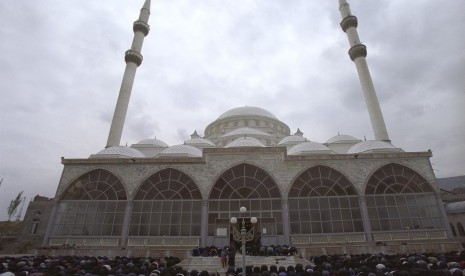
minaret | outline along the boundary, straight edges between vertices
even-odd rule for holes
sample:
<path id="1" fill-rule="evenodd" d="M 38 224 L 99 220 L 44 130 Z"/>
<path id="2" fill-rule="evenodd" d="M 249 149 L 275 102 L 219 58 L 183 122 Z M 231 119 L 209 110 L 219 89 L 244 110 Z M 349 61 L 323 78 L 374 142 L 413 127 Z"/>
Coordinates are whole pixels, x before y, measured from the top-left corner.
<path id="1" fill-rule="evenodd" d="M 119 146 L 126 116 L 131 93 L 137 68 L 142 63 L 143 57 L 141 51 L 144 39 L 148 34 L 150 29 L 148 24 L 148 20 L 150 15 L 150 6 L 151 0 L 146 0 L 141 10 L 139 18 L 133 25 L 134 37 L 131 48 L 125 54 L 125 58 L 126 66 L 116 105 L 107 143 L 106 147 Z"/>
<path id="2" fill-rule="evenodd" d="M 365 45 L 361 44 L 357 31 L 358 22 L 357 17 L 353 16 L 351 13 L 349 5 L 346 0 L 339 0 L 339 9 L 341 14 L 342 20 L 340 24 L 343 31 L 347 34 L 350 46 L 349 52 L 348 52 L 351 59 L 355 63 L 364 95 L 372 126 L 376 140 L 390 141 L 384 121 L 376 94 L 371 77 L 366 60 L 367 50 Z"/>

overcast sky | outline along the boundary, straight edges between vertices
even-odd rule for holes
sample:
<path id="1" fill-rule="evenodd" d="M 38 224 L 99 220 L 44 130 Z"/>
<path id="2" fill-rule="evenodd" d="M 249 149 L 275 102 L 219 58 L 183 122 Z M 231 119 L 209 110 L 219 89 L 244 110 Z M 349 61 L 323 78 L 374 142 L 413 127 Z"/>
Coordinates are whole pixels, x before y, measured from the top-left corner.
<path id="1" fill-rule="evenodd" d="M 339 27 L 340 17 L 337 0 L 152 0 L 151 31 L 145 40 L 142 52 L 144 60 L 137 73 L 121 143 L 130 145 L 144 139 L 156 137 L 171 145 L 183 143 L 195 129 L 203 136 L 204 128 L 224 112 L 238 106 L 256 106 L 269 110 L 294 131 L 299 127 L 310 141 L 323 142 L 338 133 L 349 134 L 361 139 L 374 139 L 355 66 L 346 53 L 349 48 L 346 34 Z M 0 178 L 4 178 L 0 191 L 0 220 L 5 220 L 8 202 L 23 189 L 28 201 L 37 194 L 53 197 L 62 171 L 61 158 L 86 158 L 104 148 L 125 65 L 123 58 L 133 39 L 132 24 L 137 18 L 144 0 L 1 0 L 0 5 Z M 368 51 L 368 63 L 392 143 L 408 151 L 433 151 L 432 165 L 438 178 L 465 174 L 465 39 L 463 32 L 465 25 L 465 0 L 436 1 L 416 0 L 349 0 L 352 12 L 359 20 L 358 32 Z"/>

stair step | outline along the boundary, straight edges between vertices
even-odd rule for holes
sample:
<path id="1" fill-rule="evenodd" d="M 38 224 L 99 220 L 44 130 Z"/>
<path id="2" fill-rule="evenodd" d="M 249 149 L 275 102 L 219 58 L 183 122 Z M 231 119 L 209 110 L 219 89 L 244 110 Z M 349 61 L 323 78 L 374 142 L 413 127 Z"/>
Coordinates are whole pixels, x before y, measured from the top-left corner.
<path id="1" fill-rule="evenodd" d="M 266 265 L 269 267 L 272 265 L 278 266 L 282 266 L 286 267 L 290 265 L 294 266 L 299 263 L 305 266 L 305 265 L 310 264 L 310 261 L 294 256 L 271 256 L 267 257 L 263 256 L 250 256 L 246 255 L 246 266 L 259 266 Z M 188 271 L 196 270 L 199 271 L 205 270 L 209 272 L 217 272 L 221 274 L 227 271 L 228 267 L 223 268 L 221 262 L 220 257 L 190 257 L 184 260 L 179 264 Z M 242 255 L 237 252 L 235 259 L 235 267 L 242 267 Z"/>

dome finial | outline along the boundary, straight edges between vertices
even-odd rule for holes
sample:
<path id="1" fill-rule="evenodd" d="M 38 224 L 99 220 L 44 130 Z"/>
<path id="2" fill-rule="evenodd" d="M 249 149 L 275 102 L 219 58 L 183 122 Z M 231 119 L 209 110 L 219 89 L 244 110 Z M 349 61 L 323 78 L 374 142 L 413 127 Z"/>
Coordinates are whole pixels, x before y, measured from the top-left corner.
<path id="1" fill-rule="evenodd" d="M 191 133 L 191 139 L 201 138 L 199 137 L 201 136 L 197 133 L 196 129 L 192 135 Z"/>
<path id="2" fill-rule="evenodd" d="M 301 136 L 302 137 L 304 133 L 302 132 L 301 131 L 299 127 L 294 135 L 297 136 Z"/>

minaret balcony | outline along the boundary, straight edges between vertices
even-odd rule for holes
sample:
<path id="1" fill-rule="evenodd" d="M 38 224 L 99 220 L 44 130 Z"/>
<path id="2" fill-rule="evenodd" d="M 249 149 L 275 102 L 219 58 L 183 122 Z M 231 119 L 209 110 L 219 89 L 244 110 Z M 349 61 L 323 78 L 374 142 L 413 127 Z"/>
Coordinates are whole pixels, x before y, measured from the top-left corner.
<path id="1" fill-rule="evenodd" d="M 139 31 L 143 33 L 146 37 L 147 36 L 150 30 L 150 29 L 149 25 L 145 22 L 140 20 L 136 21 L 135 21 L 133 25 L 133 31 L 135 32 Z"/>
<path id="2" fill-rule="evenodd" d="M 135 63 L 138 66 L 140 66 L 142 62 L 143 58 L 142 53 L 141 55 L 138 51 L 132 50 L 127 50 L 125 54 L 125 59 L 126 63 L 131 62 Z"/>
<path id="3" fill-rule="evenodd" d="M 353 27 L 355 27 L 355 29 L 358 25 L 358 20 L 356 16 L 350 15 L 346 17 L 341 21 L 340 25 L 343 31 L 346 32 L 348 28 Z"/>
<path id="4" fill-rule="evenodd" d="M 367 50 L 365 45 L 363 44 L 356 44 L 349 49 L 348 53 L 352 61 L 356 61 L 354 60 L 360 57 L 366 57 L 367 55 Z"/>

